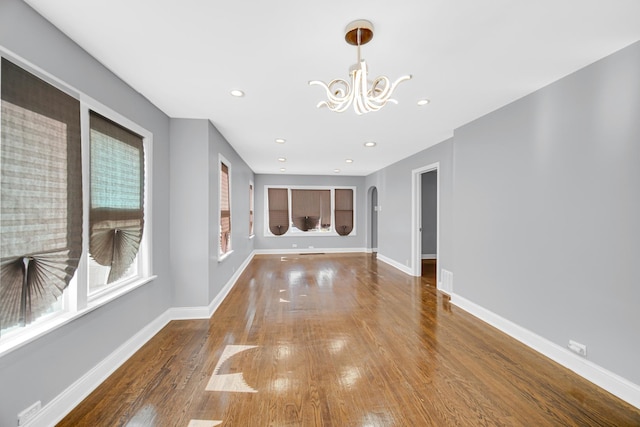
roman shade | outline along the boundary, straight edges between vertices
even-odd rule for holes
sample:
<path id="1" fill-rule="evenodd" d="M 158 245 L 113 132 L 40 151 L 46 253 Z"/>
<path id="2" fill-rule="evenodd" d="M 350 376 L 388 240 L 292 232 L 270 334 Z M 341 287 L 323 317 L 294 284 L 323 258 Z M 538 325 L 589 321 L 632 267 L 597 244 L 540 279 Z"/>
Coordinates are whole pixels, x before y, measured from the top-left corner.
<path id="1" fill-rule="evenodd" d="M 89 254 L 99 264 L 110 268 L 106 283 L 111 283 L 121 278 L 127 271 L 137 255 L 142 237 L 144 225 L 144 162 L 143 137 L 94 112 L 90 112 L 91 176 L 91 201 L 89 217 L 90 237 Z"/>
<path id="2" fill-rule="evenodd" d="M 353 229 L 353 189 L 335 189 L 335 228 L 337 233 L 342 236 L 349 235 Z"/>
<path id="3" fill-rule="evenodd" d="M 331 225 L 331 209 L 330 190 L 295 190 L 291 190 L 292 220 L 294 225 L 299 229 L 303 231 L 323 229 L 328 229 Z"/>
<path id="4" fill-rule="evenodd" d="M 287 232 L 289 225 L 288 200 L 288 190 L 285 188 L 268 188 L 268 204 L 269 230 L 275 235 L 281 235 Z"/>
<path id="5" fill-rule="evenodd" d="M 80 106 L 79 101 L 3 58 L 1 66 L 1 140 L 0 263 L 0 328 L 25 324 L 52 310 L 52 306 L 68 285 L 77 268 L 82 249 L 82 182 L 80 120 Z"/>

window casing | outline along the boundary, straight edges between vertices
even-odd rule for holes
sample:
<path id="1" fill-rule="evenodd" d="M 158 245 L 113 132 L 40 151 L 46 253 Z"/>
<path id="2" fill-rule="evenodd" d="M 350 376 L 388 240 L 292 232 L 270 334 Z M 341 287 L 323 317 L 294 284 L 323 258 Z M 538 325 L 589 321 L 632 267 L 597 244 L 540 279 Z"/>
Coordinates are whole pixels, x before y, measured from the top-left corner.
<path id="1" fill-rule="evenodd" d="M 265 226 L 264 236 L 298 236 L 302 235 L 329 236 L 355 236 L 355 203 L 356 191 L 355 187 L 285 186 L 265 186 Z"/>
<path id="2" fill-rule="evenodd" d="M 0 314 L 0 327 L 0 355 L 5 353 L 98 306 L 151 280 L 150 233 L 142 231 L 151 224 L 149 193 L 151 185 L 149 181 L 152 140 L 151 133 L 113 111 L 36 68 L 22 64 L 0 49 L 2 64 L 0 86 L 2 133 L 0 155 L 2 162 L 2 178 L 0 185 L 2 196 L 2 220 L 0 227 L 2 238 L 2 275 L 0 282 Z M 92 176 L 90 115 L 95 115 L 136 136 L 139 142 L 137 150 L 139 187 L 137 203 L 138 240 L 135 252 L 121 267 L 126 271 L 119 277 L 97 281 L 95 272 L 97 264 L 91 252 L 91 226 L 104 228 L 105 224 L 118 225 L 112 234 L 118 235 L 124 227 L 117 221 L 130 220 L 130 212 L 123 212 L 123 206 L 101 206 L 104 215 L 96 217 L 97 206 L 92 206 L 96 176 Z M 21 267 L 22 266 L 20 290 L 11 289 L 10 270 Z M 9 211 L 34 223 L 25 227 L 12 219 Z M 27 191 L 12 190 L 12 180 L 32 187 Z M 107 267 L 101 266 L 105 278 L 114 270 L 113 256 Z M 125 247 L 130 236 L 115 241 L 110 247 Z M 24 159 L 16 161 L 11 152 L 13 146 Z M 30 230 L 28 238 L 16 230 Z M 52 229 L 63 238 L 50 237 Z M 114 200 L 124 203 L 116 191 Z M 19 99 L 26 98 L 33 105 L 29 106 Z M 73 105 L 69 119 L 67 104 Z M 11 302 L 18 295 L 19 302 L 17 306 Z M 25 131 L 16 134 L 16 125 Z M 47 273 L 38 272 L 38 268 L 45 268 Z M 97 289 L 91 283 L 100 284 Z"/>
<path id="3" fill-rule="evenodd" d="M 232 242 L 231 191 L 231 163 L 220 154 L 219 159 L 219 245 L 218 258 L 221 261 L 232 252 Z"/>

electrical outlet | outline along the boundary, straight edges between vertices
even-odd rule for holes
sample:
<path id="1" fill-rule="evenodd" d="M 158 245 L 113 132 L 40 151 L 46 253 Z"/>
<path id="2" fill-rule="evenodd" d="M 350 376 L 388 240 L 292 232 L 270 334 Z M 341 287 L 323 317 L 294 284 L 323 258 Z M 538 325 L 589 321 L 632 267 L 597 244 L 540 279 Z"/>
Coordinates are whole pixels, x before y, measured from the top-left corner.
<path id="1" fill-rule="evenodd" d="M 314 249 L 314 246 L 308 246 L 309 249 Z"/>
<path id="2" fill-rule="evenodd" d="M 581 356 L 586 358 L 587 354 L 587 349 L 586 345 L 576 342 L 572 340 L 569 340 L 569 343 L 568 348 L 575 353 Z"/>
<path id="3" fill-rule="evenodd" d="M 292 248 L 297 248 L 297 244 L 293 243 L 295 244 L 292 244 Z"/>
<path id="4" fill-rule="evenodd" d="M 35 416 L 41 408 L 41 401 L 38 401 L 33 404 L 19 413 L 17 414 L 18 422 L 18 426 L 23 426 Z"/>

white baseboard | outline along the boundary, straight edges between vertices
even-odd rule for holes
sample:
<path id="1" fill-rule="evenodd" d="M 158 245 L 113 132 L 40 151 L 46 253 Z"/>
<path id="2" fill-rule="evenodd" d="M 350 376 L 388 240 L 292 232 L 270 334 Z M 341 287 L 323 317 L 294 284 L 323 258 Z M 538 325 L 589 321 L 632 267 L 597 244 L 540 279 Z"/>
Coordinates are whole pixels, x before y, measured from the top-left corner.
<path id="1" fill-rule="evenodd" d="M 231 290 L 253 257 L 255 252 L 252 252 L 207 307 L 171 307 L 155 319 L 61 393 L 44 406 L 35 417 L 24 425 L 29 427 L 54 426 L 123 364 L 166 325 L 173 320 L 202 319 L 209 319 Z"/>
<path id="2" fill-rule="evenodd" d="M 61 420 L 99 385 L 165 326 L 171 321 L 170 310 L 167 310 L 132 337 L 61 393 L 44 406 L 25 426 L 31 427 L 52 426 Z"/>
<path id="3" fill-rule="evenodd" d="M 364 248 L 288 248 L 286 249 L 257 249 L 253 252 L 257 255 L 268 254 L 273 254 L 277 255 L 280 254 L 284 255 L 291 254 L 301 254 L 324 253 L 366 253 L 368 249 Z"/>
<path id="4" fill-rule="evenodd" d="M 637 408 L 640 408 L 640 385 L 635 384 L 620 376 L 607 370 L 600 366 L 571 352 L 567 349 L 552 342 L 478 305 L 452 292 L 451 297 L 451 303 L 470 313 L 533 349 L 565 367 Z"/>
<path id="5" fill-rule="evenodd" d="M 385 256 L 378 253 L 377 255 L 377 259 L 384 262 L 401 271 L 409 275 L 414 276 L 413 272 L 410 267 L 404 265 Z"/>
<path id="6" fill-rule="evenodd" d="M 209 305 L 207 309 L 208 313 L 208 319 L 212 316 L 222 303 L 238 280 L 241 275 L 247 267 L 255 255 L 256 251 L 254 250 L 244 261 L 230 278 L 222 289 L 214 298 Z"/>
<path id="7" fill-rule="evenodd" d="M 426 260 L 437 259 L 437 254 L 422 254 L 421 257 L 421 259 Z"/>

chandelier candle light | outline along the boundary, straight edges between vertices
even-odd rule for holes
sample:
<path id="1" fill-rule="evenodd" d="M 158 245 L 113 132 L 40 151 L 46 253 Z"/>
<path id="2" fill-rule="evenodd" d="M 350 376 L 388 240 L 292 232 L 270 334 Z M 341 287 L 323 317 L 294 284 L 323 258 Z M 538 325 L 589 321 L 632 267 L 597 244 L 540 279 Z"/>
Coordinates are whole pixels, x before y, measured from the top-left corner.
<path id="1" fill-rule="evenodd" d="M 328 85 L 321 81 L 309 81 L 309 85 L 320 85 L 326 90 L 328 100 L 317 103 L 318 108 L 325 106 L 335 112 L 344 112 L 352 103 L 356 114 L 361 115 L 368 112 L 380 110 L 388 101 L 397 104 L 397 101 L 391 98 L 392 94 L 399 83 L 411 79 L 412 75 L 404 75 L 391 84 L 389 78 L 385 76 L 378 77 L 368 87 L 368 75 L 366 61 L 360 57 L 360 46 L 369 42 L 373 37 L 373 24 L 366 20 L 356 20 L 347 25 L 345 32 L 345 39 L 347 43 L 357 46 L 357 63 L 350 67 L 351 84 L 343 79 L 334 79 Z"/>

